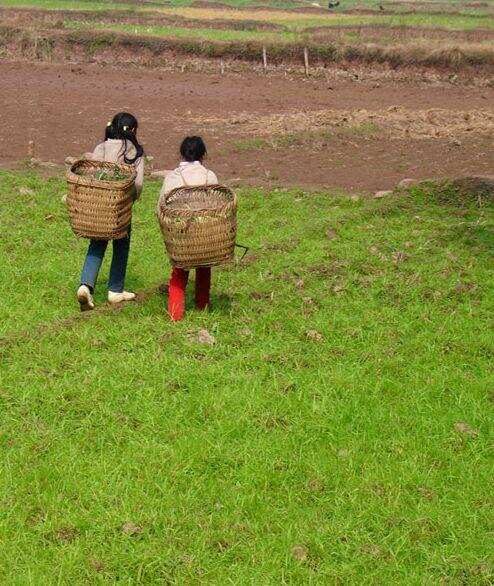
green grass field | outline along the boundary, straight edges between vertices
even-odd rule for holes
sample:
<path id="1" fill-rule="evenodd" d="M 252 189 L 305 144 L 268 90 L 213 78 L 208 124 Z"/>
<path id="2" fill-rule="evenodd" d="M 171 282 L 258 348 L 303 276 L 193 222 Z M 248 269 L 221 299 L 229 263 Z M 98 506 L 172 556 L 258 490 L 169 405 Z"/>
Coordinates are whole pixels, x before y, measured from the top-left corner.
<path id="1" fill-rule="evenodd" d="M 64 21 L 65 28 L 75 30 L 105 30 L 122 32 L 140 35 L 146 35 L 169 38 L 199 39 L 217 41 L 244 41 L 277 42 L 286 42 L 298 40 L 298 35 L 290 32 L 240 31 L 209 28 L 186 28 L 166 26 L 151 26 L 127 24 L 114 24 L 83 22 Z"/>
<path id="2" fill-rule="evenodd" d="M 74 297 L 86 243 L 71 234 L 61 198 L 66 188 L 61 178 L 45 179 L 30 171 L 0 172 L 0 268 L 0 448 L 0 582 L 7 585 L 72 584 L 492 584 L 492 460 L 490 456 L 493 391 L 492 353 L 494 211 L 491 205 L 443 203 L 426 189 L 382 200 L 354 199 L 336 193 L 249 189 L 239 191 L 239 241 L 252 247 L 245 261 L 214 272 L 212 312 L 189 311 L 181 324 L 169 322 L 162 295 L 155 291 L 169 271 L 154 213 L 159 184 L 149 182 L 134 214 L 134 232 L 127 287 L 149 295 L 119 311 L 104 306 L 107 263 L 96 295 L 100 311 L 80 315 Z M 214 335 L 215 345 L 202 345 L 196 338 L 201 328 Z"/>
<path id="3" fill-rule="evenodd" d="M 105 11 L 131 11 L 138 14 L 173 16 L 177 15 L 187 18 L 203 19 L 206 23 L 214 19 L 237 21 L 245 20 L 267 22 L 283 25 L 289 29 L 298 31 L 312 27 L 373 26 L 412 27 L 438 28 L 469 31 L 479 29 L 494 29 L 494 17 L 488 12 L 430 13 L 403 14 L 399 12 L 395 14 L 359 14 L 345 13 L 341 11 L 324 13 L 304 13 L 292 11 L 269 10 L 270 3 L 265 4 L 266 10 L 249 10 L 249 2 L 241 3 L 237 6 L 243 10 L 233 10 L 227 5 L 223 8 L 216 6 L 208 7 L 193 7 L 188 0 L 174 0 L 162 7 L 155 5 L 146 6 L 127 3 L 69 0 L 0 0 L 0 6 L 15 8 L 36 8 L 54 11 L 61 10 L 80 10 L 100 12 Z"/>
<path id="4" fill-rule="evenodd" d="M 397 2 L 382 0 L 341 0 L 340 5 L 331 10 L 332 15 L 359 8 L 379 12 L 382 5 L 387 12 L 405 13 L 418 8 L 419 12 L 432 13 L 447 12 L 451 11 L 468 15 L 483 15 L 492 10 L 492 1 L 475 3 L 462 0 L 430 0 L 414 7 L 411 2 Z M 129 0 L 125 2 L 113 2 L 109 0 L 1 0 L 1 5 L 8 6 L 38 6 L 53 9 L 72 8 L 86 10 L 127 9 L 132 8 L 148 10 L 154 10 L 156 6 L 144 6 L 140 3 Z M 314 3 L 310 0 L 224 0 L 214 5 L 223 4 L 227 7 L 246 8 L 250 6 L 282 8 L 286 9 L 304 7 L 313 7 L 316 3 L 325 9 L 327 2 L 322 0 L 318 0 Z M 193 4 L 193 0 L 168 0 L 162 2 L 163 6 L 189 6 Z"/>

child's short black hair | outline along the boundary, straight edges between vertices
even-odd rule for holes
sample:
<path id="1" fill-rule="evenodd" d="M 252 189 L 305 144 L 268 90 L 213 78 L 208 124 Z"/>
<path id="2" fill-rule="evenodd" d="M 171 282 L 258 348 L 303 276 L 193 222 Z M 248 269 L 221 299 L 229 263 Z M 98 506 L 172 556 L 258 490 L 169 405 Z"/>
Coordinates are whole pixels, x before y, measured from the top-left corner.
<path id="1" fill-rule="evenodd" d="M 187 136 L 183 141 L 180 147 L 180 153 L 184 161 L 189 162 L 199 161 L 202 162 L 204 158 L 207 154 L 206 146 L 202 138 L 198 136 Z"/>

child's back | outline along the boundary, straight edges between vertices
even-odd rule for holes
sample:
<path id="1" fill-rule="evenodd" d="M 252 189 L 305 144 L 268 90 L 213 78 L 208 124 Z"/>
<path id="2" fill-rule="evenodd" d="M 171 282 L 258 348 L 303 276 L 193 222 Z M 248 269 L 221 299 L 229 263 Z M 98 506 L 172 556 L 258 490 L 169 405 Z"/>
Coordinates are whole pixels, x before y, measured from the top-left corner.
<path id="1" fill-rule="evenodd" d="M 187 162 L 183 160 L 176 169 L 166 175 L 161 191 L 161 195 L 166 195 L 176 188 L 186 186 L 192 186 L 213 185 L 219 183 L 215 173 L 203 166 L 200 161 Z"/>
<path id="2" fill-rule="evenodd" d="M 97 145 L 91 155 L 94 160 L 118 163 L 125 163 L 125 156 L 129 159 L 134 159 L 137 154 L 136 149 L 131 142 L 120 139 L 113 139 L 109 138 Z M 139 197 L 142 190 L 144 174 L 144 162 L 143 157 L 138 157 L 135 161 L 134 165 L 136 169 L 137 174 L 135 182 L 136 194 L 136 199 Z"/>
<path id="3" fill-rule="evenodd" d="M 204 167 L 202 163 L 207 153 L 205 144 L 201 137 L 194 136 L 185 138 L 181 145 L 180 150 L 182 161 L 177 168 L 166 176 L 161 190 L 160 199 L 164 197 L 174 189 L 185 186 L 192 187 L 218 184 L 218 179 L 213 172 Z M 190 271 L 177 267 L 173 267 L 168 290 L 168 311 L 173 321 L 182 319 L 185 309 L 185 291 Z M 210 302 L 211 268 L 206 266 L 196 268 L 195 296 L 196 306 L 200 310 L 208 308 Z"/>
<path id="4" fill-rule="evenodd" d="M 115 116 L 107 125 L 105 131 L 105 140 L 97 145 L 93 152 L 85 155 L 94 160 L 133 165 L 136 169 L 135 192 L 134 199 L 138 198 L 142 190 L 144 171 L 143 148 L 139 143 L 136 136 L 138 125 L 137 119 L 131 114 L 122 112 Z M 131 227 L 129 226 L 127 236 L 113 241 L 113 254 L 108 284 L 108 299 L 110 303 L 118 303 L 135 299 L 135 294 L 124 290 L 124 284 L 130 245 Z M 80 286 L 77 292 L 77 298 L 83 311 L 94 308 L 93 294 L 100 268 L 108 245 L 108 241 L 91 239 L 81 276 Z"/>

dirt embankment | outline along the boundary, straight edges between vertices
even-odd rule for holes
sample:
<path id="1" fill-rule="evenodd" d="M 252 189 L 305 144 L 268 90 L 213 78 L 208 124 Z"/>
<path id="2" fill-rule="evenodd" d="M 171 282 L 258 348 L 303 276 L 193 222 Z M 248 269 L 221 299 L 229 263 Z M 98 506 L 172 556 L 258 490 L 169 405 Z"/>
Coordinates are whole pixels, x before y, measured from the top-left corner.
<path id="1" fill-rule="evenodd" d="M 208 19 L 188 18 L 177 15 L 154 12 L 148 13 L 122 10 L 118 11 L 107 10 L 95 11 L 73 10 L 59 10 L 53 11 L 28 8 L 0 8 L 0 17 L 5 25 L 6 21 L 14 25 L 23 25 L 32 24 L 33 20 L 41 24 L 45 27 L 63 27 L 66 20 L 74 22 L 93 22 L 111 24 L 126 24 L 150 26 L 165 26 L 187 28 L 205 28 L 253 31 L 268 31 L 285 30 L 284 25 L 253 20 Z"/>
<path id="2" fill-rule="evenodd" d="M 33 26 L 26 22 L 26 13 L 16 12 L 21 15 L 12 20 L 3 19 L 0 29 L 0 51 L 9 58 L 25 57 L 46 60 L 78 59 L 84 61 L 94 61 L 104 55 L 105 60 L 115 64 L 122 63 L 130 53 L 130 61 L 157 67 L 162 66 L 172 55 L 177 56 L 212 59 L 229 59 L 238 61 L 260 63 L 265 48 L 271 64 L 291 65 L 303 63 L 305 48 L 309 53 L 311 64 L 320 67 L 365 65 L 390 67 L 394 69 L 412 67 L 467 76 L 489 76 L 494 74 L 494 52 L 490 43 L 477 42 L 419 38 L 401 43 L 399 33 L 388 33 L 398 35 L 395 40 L 383 43 L 362 40 L 350 41 L 337 31 L 318 32 L 311 38 L 298 41 L 274 40 L 267 41 L 251 40 L 207 41 L 202 39 L 131 34 L 113 31 L 75 30 L 64 30 L 63 21 L 42 16 L 42 22 Z"/>

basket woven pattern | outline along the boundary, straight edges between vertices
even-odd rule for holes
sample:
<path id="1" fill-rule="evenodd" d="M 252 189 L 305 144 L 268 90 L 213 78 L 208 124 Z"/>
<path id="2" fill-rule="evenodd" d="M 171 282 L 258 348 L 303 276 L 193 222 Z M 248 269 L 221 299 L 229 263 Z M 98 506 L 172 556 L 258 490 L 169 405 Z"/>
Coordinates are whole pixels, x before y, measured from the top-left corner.
<path id="1" fill-rule="evenodd" d="M 217 266 L 233 259 L 236 237 L 236 220 L 237 202 L 235 194 L 228 188 L 219 185 L 195 187 L 179 187 L 159 199 L 157 210 L 157 214 L 167 251 L 173 266 L 190 269 L 202 266 Z"/>
<path id="2" fill-rule="evenodd" d="M 67 198 L 67 203 L 71 227 L 75 234 L 81 237 L 104 240 L 118 239 L 126 236 L 131 220 L 134 189 L 134 184 L 136 173 L 132 165 L 98 161 L 80 160 L 75 162 L 67 174 L 67 180 L 69 191 Z M 99 171 L 113 172 L 117 169 L 126 178 L 112 181 L 96 178 L 95 174 Z"/>

